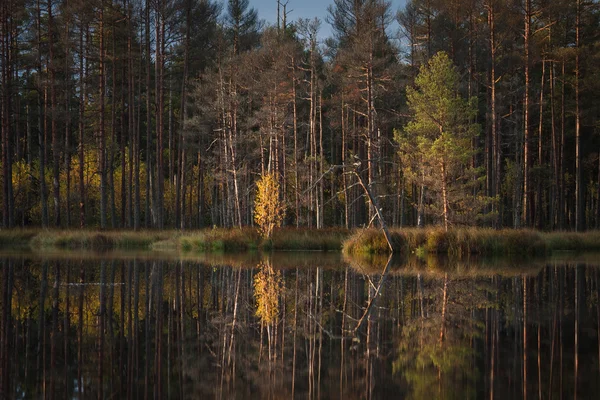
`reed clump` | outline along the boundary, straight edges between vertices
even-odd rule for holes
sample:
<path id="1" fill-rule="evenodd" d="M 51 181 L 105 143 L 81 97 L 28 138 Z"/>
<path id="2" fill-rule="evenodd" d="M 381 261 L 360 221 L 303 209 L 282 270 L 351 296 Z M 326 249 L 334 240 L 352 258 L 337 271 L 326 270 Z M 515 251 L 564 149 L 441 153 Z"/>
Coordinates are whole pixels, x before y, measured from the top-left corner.
<path id="1" fill-rule="evenodd" d="M 364 230 L 355 230 L 343 243 L 343 252 L 346 254 L 385 254 L 390 252 L 389 246 L 382 231 L 375 229 L 368 229 Z M 390 232 L 393 248 L 402 252 L 412 247 L 416 247 L 426 240 L 425 236 L 409 236 L 405 230 L 391 230 Z"/>
<path id="2" fill-rule="evenodd" d="M 438 226 L 424 229 L 413 228 L 403 229 L 392 229 L 390 233 L 396 250 L 401 253 L 408 254 L 414 253 L 419 254 L 431 253 L 436 254 L 445 254 L 456 257 L 465 257 L 472 254 L 491 256 L 509 255 L 528 256 L 543 255 L 554 249 L 543 233 L 531 230 L 497 230 L 482 228 L 459 228 L 446 231 Z M 357 231 L 344 243 L 344 253 L 349 254 L 383 254 L 391 252 L 382 231 L 373 229 Z"/>
<path id="3" fill-rule="evenodd" d="M 210 252 L 221 252 L 244 251 L 257 249 L 261 239 L 259 234 L 256 229 L 250 228 L 236 228 L 232 229 L 218 228 L 190 232 L 183 234 L 178 238 L 179 249 L 183 251 Z"/>

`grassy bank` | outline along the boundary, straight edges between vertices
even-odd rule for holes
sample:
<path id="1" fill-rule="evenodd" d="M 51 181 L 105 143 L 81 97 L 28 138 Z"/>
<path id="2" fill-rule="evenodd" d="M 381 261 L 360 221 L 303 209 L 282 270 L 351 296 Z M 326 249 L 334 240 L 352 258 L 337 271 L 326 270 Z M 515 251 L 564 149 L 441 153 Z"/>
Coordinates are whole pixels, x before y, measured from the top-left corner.
<path id="1" fill-rule="evenodd" d="M 566 232 L 542 232 L 530 230 L 497 230 L 481 228 L 462 228 L 445 231 L 441 228 L 434 227 L 423 229 L 412 228 L 406 229 L 391 229 L 391 235 L 394 248 L 402 254 L 447 254 L 452 256 L 461 257 L 473 254 L 489 256 L 528 256 L 547 255 L 554 251 L 600 251 L 600 232 L 596 231 L 582 233 Z M 389 248 L 382 232 L 374 229 L 354 232 L 344 243 L 344 253 L 349 254 L 384 254 L 389 253 Z"/>
<path id="2" fill-rule="evenodd" d="M 196 252 L 233 252 L 257 250 L 319 250 L 323 251 L 340 250 L 343 242 L 350 234 L 348 230 L 338 229 L 308 230 L 304 229 L 282 229 L 276 230 L 271 240 L 264 240 L 259 234 L 257 230 L 252 228 L 234 229 L 217 228 L 193 231 L 178 231 L 172 230 L 160 231 L 146 230 L 142 231 L 118 230 L 58 230 L 24 229 L 0 230 L 0 248 L 9 249 L 28 248 L 35 249 L 64 249 L 111 250 L 115 249 Z"/>
<path id="3" fill-rule="evenodd" d="M 160 231 L 146 230 L 141 231 L 93 230 L 58 230 L 24 229 L 0 230 L 0 248 L 9 249 L 29 248 L 33 250 L 43 249 L 132 250 L 142 250 L 192 252 L 236 252 L 258 250 L 273 250 L 300 251 L 304 250 L 339 251 L 343 247 L 344 253 L 352 255 L 369 254 L 387 254 L 389 250 L 383 233 L 377 229 L 359 230 L 352 233 L 344 229 L 329 229 L 315 230 L 286 228 L 276 230 L 271 240 L 264 240 L 254 228 L 224 229 L 219 228 L 184 232 L 173 230 Z M 426 254 L 446 254 L 451 256 L 462 257 L 473 254 L 488 256 L 525 256 L 546 255 L 554 251 L 600 251 L 600 231 L 582 233 L 564 232 L 541 232 L 529 230 L 498 230 L 474 228 L 464 228 L 447 231 L 434 227 L 423 229 L 391 229 L 391 235 L 394 246 L 400 254 L 414 254 L 422 256 Z"/>

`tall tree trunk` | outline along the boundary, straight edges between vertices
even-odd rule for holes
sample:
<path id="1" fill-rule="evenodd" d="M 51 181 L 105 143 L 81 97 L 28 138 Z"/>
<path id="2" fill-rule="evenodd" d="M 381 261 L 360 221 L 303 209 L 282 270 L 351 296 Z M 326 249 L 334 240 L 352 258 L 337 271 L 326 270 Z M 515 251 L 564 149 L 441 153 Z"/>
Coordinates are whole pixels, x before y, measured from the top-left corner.
<path id="1" fill-rule="evenodd" d="M 65 195 L 66 207 L 66 226 L 70 228 L 71 222 L 71 203 L 70 199 L 71 185 L 71 172 L 70 133 L 70 127 L 71 123 L 70 112 L 70 88 L 69 84 L 70 80 L 70 72 L 69 63 L 71 62 L 70 58 L 70 20 L 67 13 L 67 18 L 65 22 L 65 38 L 66 42 L 65 51 L 65 100 L 65 114 L 66 118 L 65 125 L 65 139 L 64 160 L 66 176 L 66 191 Z M 65 7 L 68 8 L 68 0 L 65 0 Z"/>
<path id="2" fill-rule="evenodd" d="M 155 83 L 156 89 L 156 97 L 155 101 L 156 107 L 156 135 L 157 139 L 156 144 L 156 210 L 157 227 L 161 229 L 164 227 L 164 207 L 163 203 L 164 195 L 164 145 L 163 141 L 164 129 L 164 74 L 164 41 L 165 37 L 164 8 L 163 0 L 158 0 L 157 4 L 155 25 L 156 39 L 156 50 L 155 48 L 156 59 L 155 63 L 156 79 Z"/>
<path id="3" fill-rule="evenodd" d="M 584 230 L 584 197 L 582 184 L 581 149 L 581 140 L 580 127 L 581 123 L 580 96 L 580 68 L 581 36 L 581 0 L 576 0 L 576 37 L 575 60 L 575 230 L 580 231 Z"/>
<path id="4" fill-rule="evenodd" d="M 38 136 L 39 158 L 39 163 L 40 199 L 42 214 L 42 227 L 48 227 L 49 222 L 47 200 L 47 188 L 45 176 L 45 136 L 46 124 L 42 122 L 42 110 L 47 107 L 42 107 L 43 102 L 42 97 L 42 89 L 45 93 L 47 86 L 47 82 L 44 82 L 42 76 L 42 52 L 41 11 L 40 0 L 37 0 L 36 7 L 37 11 L 38 51 L 38 57 L 37 64 L 39 84 L 38 96 Z M 46 118 L 44 114 L 44 120 Z"/>
<path id="5" fill-rule="evenodd" d="M 145 44 L 146 50 L 145 54 L 146 58 L 146 191 L 145 214 L 145 227 L 149 229 L 152 225 L 151 212 L 151 207 L 153 191 L 151 189 L 152 162 L 151 147 L 151 131 L 152 133 L 151 124 L 151 69 L 150 71 L 151 59 L 150 32 L 150 0 L 146 0 L 145 5 Z"/>
<path id="6" fill-rule="evenodd" d="M 107 223 L 106 215 L 107 211 L 106 163 L 105 132 L 105 119 L 104 115 L 105 109 L 105 76 L 104 53 L 104 0 L 101 0 L 99 14 L 99 87 L 99 99 L 100 105 L 99 110 L 100 114 L 99 119 L 99 158 L 100 180 L 100 228 L 105 230 Z"/>
<path id="7" fill-rule="evenodd" d="M 496 76 L 496 56 L 497 50 L 495 22 L 496 12 L 494 0 L 489 0 L 487 5 L 488 9 L 488 22 L 489 36 L 490 58 L 490 118 L 491 140 L 491 169 L 487 173 L 492 175 L 491 181 L 493 187 L 490 194 L 492 197 L 500 194 L 501 176 L 501 159 L 500 155 L 501 143 L 498 129 L 496 103 L 496 84 L 498 80 Z M 494 220 L 494 225 L 499 226 L 501 221 L 499 209 L 499 205 L 492 206 L 492 211 L 496 212 L 497 216 Z"/>
<path id="8" fill-rule="evenodd" d="M 184 58 L 183 73 L 181 95 L 180 124 L 178 154 L 179 158 L 178 163 L 178 169 L 176 187 L 176 226 L 183 230 L 185 227 L 185 196 L 186 182 L 185 178 L 186 166 L 186 149 L 185 126 L 187 118 L 187 91 L 189 68 L 189 58 L 191 27 L 191 10 L 192 4 L 190 0 L 186 0 L 185 5 L 186 24 L 184 42 Z"/>
<path id="9" fill-rule="evenodd" d="M 111 66 L 111 77 L 112 83 L 110 91 L 111 93 L 111 107 L 110 105 L 111 114 L 110 145 L 108 149 L 107 160 L 108 158 L 108 183 L 110 207 L 111 224 L 111 228 L 117 228 L 117 217 L 115 196 L 114 167 L 114 156 L 116 140 L 116 110 L 117 106 L 116 85 L 116 35 L 112 33 Z M 114 18 L 111 22 L 111 28 L 114 33 L 116 26 L 115 26 Z M 109 8 L 113 8 L 114 4 L 111 1 Z"/>
<path id="10" fill-rule="evenodd" d="M 135 86 L 133 65 L 132 44 L 133 39 L 132 24 L 132 6 L 128 0 L 124 0 L 124 5 L 126 13 L 127 23 L 127 77 L 128 87 L 127 91 L 128 95 L 127 100 L 128 126 L 128 142 L 129 146 L 128 151 L 129 175 L 128 206 L 128 225 L 130 229 L 135 227 L 135 222 L 137 210 L 137 204 L 134 204 L 134 191 L 138 191 L 138 182 L 134 182 L 134 175 L 137 177 L 139 173 L 139 167 L 136 162 L 139 151 L 136 133 L 136 127 Z"/>
<path id="11" fill-rule="evenodd" d="M 79 205 L 80 227 L 82 229 L 85 225 L 85 184 L 84 180 L 85 158 L 84 144 L 85 123 L 84 119 L 86 102 L 86 89 L 84 65 L 84 26 L 83 22 L 80 26 L 79 51 L 80 93 L 79 116 L 79 196 Z"/>
<path id="12" fill-rule="evenodd" d="M 120 125 L 120 153 L 119 155 L 121 163 L 121 214 L 120 227 L 123 228 L 128 225 L 126 220 L 127 212 L 127 195 L 132 192 L 127 189 L 132 187 L 132 182 L 130 181 L 127 187 L 127 167 L 126 158 L 129 158 L 129 162 L 131 165 L 131 157 L 127 157 L 126 148 L 126 141 L 127 137 L 130 133 L 130 122 L 128 117 L 128 127 L 126 131 L 125 126 L 125 67 L 123 64 L 121 71 L 121 80 L 120 103 L 121 110 Z M 130 223 L 128 227 L 132 227 Z"/>
<path id="13" fill-rule="evenodd" d="M 523 110 L 524 120 L 523 124 L 524 130 L 523 163 L 523 193 L 522 222 L 523 226 L 529 226 L 529 222 L 531 218 L 530 213 L 530 175 L 529 171 L 530 167 L 530 152 L 529 111 L 530 101 L 529 97 L 530 93 L 530 41 L 531 31 L 532 7 L 531 0 L 525 0 L 524 25 L 524 69 L 525 81 Z"/>
<path id="14" fill-rule="evenodd" d="M 561 131 L 560 144 L 559 148 L 560 150 L 559 165 L 560 163 L 559 172 L 559 204 L 558 208 L 559 222 L 559 229 L 564 229 L 565 225 L 565 217 L 568 210 L 565 205 L 565 164 L 564 160 L 565 144 L 565 128 L 566 130 L 565 119 L 566 115 L 565 108 L 565 61 L 562 59 L 561 72 Z"/>
<path id="15" fill-rule="evenodd" d="M 558 148 L 556 127 L 555 108 L 555 65 L 554 61 L 551 61 L 550 66 L 550 75 L 549 79 L 550 83 L 550 93 L 551 125 L 552 156 L 553 176 L 553 180 L 550 204 L 551 209 L 550 222 L 550 228 L 555 229 L 558 225 L 558 209 L 559 211 L 558 202 L 559 204 L 558 195 L 560 184 L 559 171 Z"/>
<path id="16" fill-rule="evenodd" d="M 1 80 L 2 84 L 0 102 L 1 100 L 0 114 L 1 124 L 0 128 L 1 132 L 2 163 L 3 179 L 3 226 L 8 228 L 12 227 L 12 214 L 13 210 L 12 199 L 12 160 L 11 137 L 11 115 L 12 111 L 11 106 L 12 77 L 11 68 L 12 63 L 10 51 L 11 49 L 11 33 L 10 28 L 11 10 L 7 1 L 0 7 L 0 63 L 3 65 L 1 71 L 2 75 Z"/>
<path id="17" fill-rule="evenodd" d="M 134 135 L 134 154 L 133 158 L 134 166 L 135 193 L 134 206 L 134 221 L 133 225 L 135 230 L 139 230 L 141 225 L 141 181 L 140 177 L 141 161 L 141 114 L 141 95 L 142 91 L 141 76 L 142 64 L 143 60 L 142 43 L 140 39 L 139 55 L 139 69 L 140 77 L 138 81 L 138 93 L 137 116 L 133 123 Z M 133 63 L 133 58 L 130 56 L 131 71 L 130 75 L 131 85 L 132 88 L 130 101 L 132 105 L 134 114 L 135 114 L 135 79 Z M 130 6 L 129 17 L 131 21 L 133 13 L 132 6 Z M 134 38 L 130 38 L 131 42 Z M 130 30 L 130 35 L 132 34 Z"/>
<path id="18" fill-rule="evenodd" d="M 542 60 L 542 73 L 540 87 L 539 115 L 538 136 L 538 160 L 537 164 L 539 168 L 539 171 L 542 171 L 543 159 L 543 130 L 544 92 L 546 68 L 546 61 Z M 542 229 L 544 225 L 544 215 L 542 185 L 542 178 L 541 174 L 538 174 L 537 181 L 537 189 L 535 209 L 535 216 L 536 226 L 538 229 Z"/>
<path id="19" fill-rule="evenodd" d="M 292 58 L 292 66 L 293 70 L 292 75 L 293 117 L 294 152 L 294 167 L 295 195 L 294 193 L 295 201 L 295 218 L 296 228 L 298 228 L 300 224 L 300 195 L 299 197 L 300 189 L 298 161 L 298 126 L 297 105 L 296 72 L 296 64 L 294 58 Z"/>
<path id="20" fill-rule="evenodd" d="M 58 117 L 56 89 L 57 84 L 55 76 L 54 53 L 54 24 L 52 0 L 47 0 L 48 27 L 49 66 L 48 67 L 50 75 L 50 92 L 51 124 L 53 165 L 53 193 L 55 226 L 59 227 L 61 223 L 60 177 L 60 161 L 59 140 L 57 126 L 57 121 Z"/>

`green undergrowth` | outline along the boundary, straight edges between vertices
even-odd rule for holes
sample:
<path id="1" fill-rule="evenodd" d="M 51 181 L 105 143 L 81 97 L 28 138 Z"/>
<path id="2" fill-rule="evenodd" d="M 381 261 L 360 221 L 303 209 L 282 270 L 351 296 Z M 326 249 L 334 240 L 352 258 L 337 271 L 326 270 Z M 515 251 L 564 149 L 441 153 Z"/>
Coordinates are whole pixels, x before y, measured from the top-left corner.
<path id="1" fill-rule="evenodd" d="M 563 232 L 543 232 L 531 230 L 513 230 L 509 229 L 497 230 L 482 228 L 460 228 L 447 231 L 438 227 L 421 229 L 416 228 L 400 229 L 392 229 L 390 232 L 395 252 L 402 254 L 414 254 L 420 257 L 424 257 L 428 254 L 445 254 L 455 257 L 465 257 L 473 254 L 489 256 L 536 256 L 547 255 L 554 251 L 600 251 L 600 232 L 592 231 L 583 233 Z M 390 250 L 382 231 L 374 229 L 354 231 L 344 244 L 343 250 L 347 254 L 388 254 Z"/>

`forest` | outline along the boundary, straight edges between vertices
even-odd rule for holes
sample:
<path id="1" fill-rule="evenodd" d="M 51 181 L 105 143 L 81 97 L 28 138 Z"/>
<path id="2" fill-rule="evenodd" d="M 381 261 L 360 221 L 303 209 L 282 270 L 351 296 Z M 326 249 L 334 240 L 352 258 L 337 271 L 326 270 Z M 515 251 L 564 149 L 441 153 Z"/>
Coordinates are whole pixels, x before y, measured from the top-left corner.
<path id="1" fill-rule="evenodd" d="M 367 226 L 373 224 L 378 213 L 365 192 L 369 188 L 386 223 L 395 227 L 435 225 L 582 231 L 600 227 L 600 104 L 595 97 L 600 91 L 600 9 L 598 0 L 410 0 L 399 10 L 384 0 L 334 0 L 324 20 L 294 19 L 294 1 L 273 0 L 279 18 L 272 24 L 265 23 L 247 0 L 3 0 L 0 5 L 0 100 L 3 227 L 177 228 L 252 226 L 259 177 L 272 174 L 278 182 L 285 226 L 314 228 Z M 331 25 L 332 38 L 322 38 L 323 24 Z"/>

